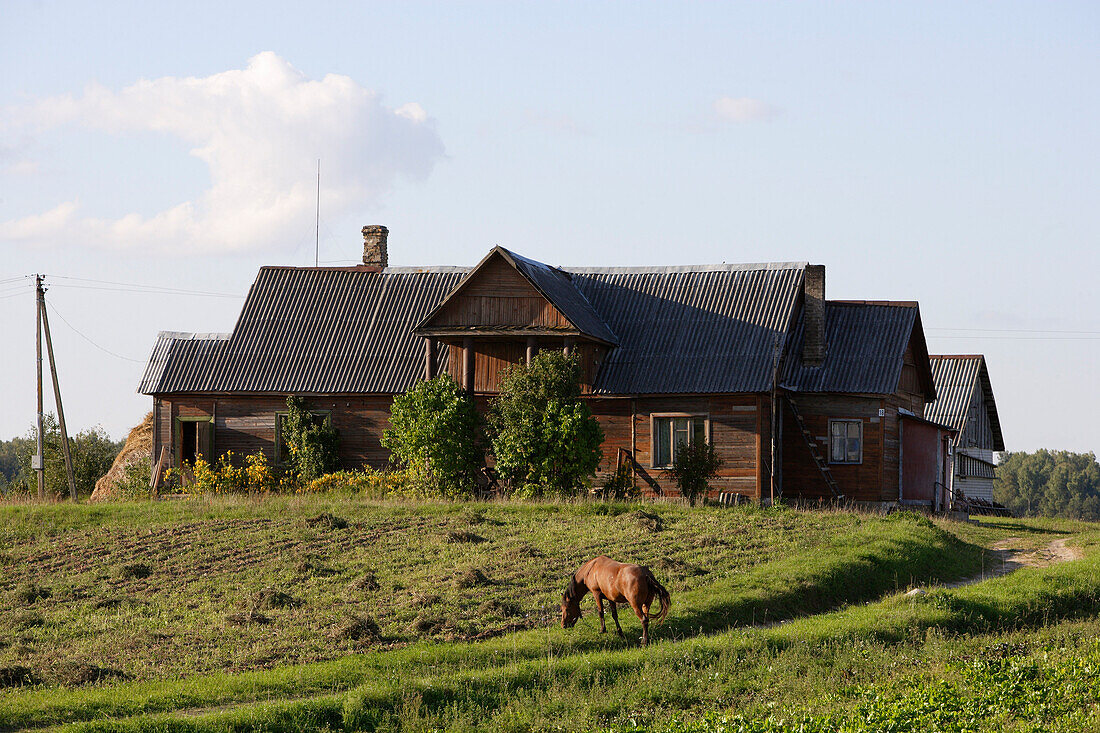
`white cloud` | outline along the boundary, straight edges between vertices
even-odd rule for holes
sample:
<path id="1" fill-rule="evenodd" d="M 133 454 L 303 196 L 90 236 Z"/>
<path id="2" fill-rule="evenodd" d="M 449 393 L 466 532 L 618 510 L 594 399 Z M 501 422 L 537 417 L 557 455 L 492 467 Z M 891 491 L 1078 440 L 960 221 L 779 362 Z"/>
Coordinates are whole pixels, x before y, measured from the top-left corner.
<path id="1" fill-rule="evenodd" d="M 34 244 L 69 240 L 74 227 L 80 227 L 82 242 L 109 247 L 136 247 L 176 252 L 276 249 L 292 247 L 315 207 L 316 159 L 322 159 L 322 204 L 329 217 L 373 206 L 401 177 L 424 178 L 443 154 L 443 145 L 423 108 L 414 102 L 392 109 L 383 105 L 377 95 L 346 76 L 329 74 L 320 80 L 310 80 L 272 51 L 251 58 L 245 69 L 227 71 L 203 78 L 164 78 L 140 81 L 117 92 L 96 84 L 88 87 L 82 97 L 58 96 L 21 109 L 4 111 L 8 127 L 41 128 L 71 124 L 121 135 L 134 130 L 167 132 L 191 146 L 190 154 L 207 163 L 212 185 L 200 196 L 149 216 L 134 213 L 112 221 L 83 213 L 76 202 L 66 202 L 44 213 L 0 223 L 0 239 Z"/>
<path id="2" fill-rule="evenodd" d="M 724 96 L 717 99 L 714 103 L 714 111 L 718 118 L 723 121 L 737 123 L 743 123 L 759 121 L 769 121 L 776 118 L 782 112 L 772 105 L 760 100 L 746 97 L 735 98 Z"/>

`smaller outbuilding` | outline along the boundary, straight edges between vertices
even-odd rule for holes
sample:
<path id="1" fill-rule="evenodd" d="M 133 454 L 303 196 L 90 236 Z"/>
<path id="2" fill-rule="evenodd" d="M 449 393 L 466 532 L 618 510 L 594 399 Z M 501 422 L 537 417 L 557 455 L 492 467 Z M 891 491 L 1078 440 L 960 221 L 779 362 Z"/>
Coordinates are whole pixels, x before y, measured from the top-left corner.
<path id="1" fill-rule="evenodd" d="M 954 500 L 973 499 L 993 502 L 993 486 L 995 475 L 994 452 L 1005 451 L 998 414 L 984 355 L 933 355 L 929 357 L 938 399 L 926 407 L 926 418 L 951 426 L 956 432 L 952 445 L 953 461 L 950 488 Z"/>

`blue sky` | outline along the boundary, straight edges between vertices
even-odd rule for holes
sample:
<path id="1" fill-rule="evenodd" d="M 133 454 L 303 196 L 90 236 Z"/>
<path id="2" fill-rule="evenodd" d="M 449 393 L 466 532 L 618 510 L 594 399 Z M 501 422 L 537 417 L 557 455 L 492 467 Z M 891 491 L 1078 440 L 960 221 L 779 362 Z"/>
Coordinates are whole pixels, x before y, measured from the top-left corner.
<path id="1" fill-rule="evenodd" d="M 1096 297 L 1100 231 L 1100 6 L 1087 3 L 663 4 L 471 3 L 113 3 L 109 4 L 2 2 L 0 17 L 0 281 L 37 271 L 50 275 L 53 327 L 69 421 L 76 429 L 99 423 L 117 437 L 140 419 L 150 402 L 134 390 L 157 330 L 229 331 L 259 265 L 313 263 L 315 159 L 322 157 L 321 261 L 358 259 L 363 223 L 389 226 L 392 264 L 473 264 L 495 243 L 556 265 L 666 264 L 806 260 L 826 264 L 831 298 L 918 300 L 933 353 L 986 353 L 1009 449 L 1098 449 L 1100 313 Z M 33 422 L 34 332 L 30 287 L 1 281 L 0 438 L 24 433 Z M 239 296 L 221 297 L 134 291 L 132 284 Z"/>

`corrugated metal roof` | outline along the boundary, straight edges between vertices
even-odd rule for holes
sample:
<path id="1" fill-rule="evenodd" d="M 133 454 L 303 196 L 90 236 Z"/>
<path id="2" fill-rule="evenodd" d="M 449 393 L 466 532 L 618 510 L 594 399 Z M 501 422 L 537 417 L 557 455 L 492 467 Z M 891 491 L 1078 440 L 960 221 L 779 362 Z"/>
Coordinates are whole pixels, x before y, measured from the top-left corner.
<path id="1" fill-rule="evenodd" d="M 826 357 L 821 367 L 806 367 L 801 358 L 805 319 L 800 317 L 791 336 L 791 351 L 786 361 L 781 384 L 791 390 L 805 392 L 892 394 L 897 390 L 904 362 L 904 355 L 919 317 L 918 309 L 913 305 L 827 301 L 826 306 Z"/>
<path id="2" fill-rule="evenodd" d="M 209 368 L 211 357 L 230 338 L 230 334 L 216 333 L 195 333 L 163 331 L 159 333 L 138 389 L 139 393 L 150 394 L 167 391 L 162 389 L 160 385 L 175 383 L 194 383 Z"/>
<path id="3" fill-rule="evenodd" d="M 970 405 L 976 389 L 981 386 L 994 442 L 993 450 L 1004 451 L 1004 443 L 993 393 L 984 355 L 936 355 L 929 358 L 938 396 L 936 401 L 926 406 L 926 415 L 940 422 L 950 425 L 962 433 L 966 425 Z"/>
<path id="4" fill-rule="evenodd" d="M 573 284 L 571 275 L 565 270 L 553 267 L 524 257 L 503 248 L 498 248 L 510 257 L 519 271 L 581 332 L 610 344 L 618 344 L 619 340 L 605 321 L 586 298 Z"/>
<path id="5" fill-rule="evenodd" d="M 355 268 L 300 268 L 264 267 L 256 278 L 232 335 L 207 342 L 192 336 L 159 339 L 140 389 L 142 393 L 197 392 L 399 393 L 410 387 L 423 372 L 423 340 L 411 332 L 456 287 L 466 271 L 461 268 L 396 268 L 378 273 Z M 770 390 L 773 342 L 787 333 L 801 287 L 805 263 L 655 268 L 557 269 L 540 272 L 525 258 L 518 258 L 570 312 L 565 314 L 620 345 L 611 349 L 599 372 L 594 391 L 606 394 L 752 392 Z M 437 354 L 441 371 L 447 361 L 447 347 L 441 344 Z"/>
<path id="6" fill-rule="evenodd" d="M 802 285 L 805 263 L 788 263 L 771 265 L 710 266 L 698 268 L 627 268 L 570 270 L 573 283 L 619 338 L 619 346 L 611 350 L 601 368 L 594 388 L 597 393 L 620 394 L 758 392 L 771 388 L 773 346 L 777 337 L 784 341 Z"/>
<path id="7" fill-rule="evenodd" d="M 176 338 L 163 345 L 160 338 L 146 375 L 156 376 L 159 350 L 168 349 L 167 368 L 160 369 L 160 379 L 144 379 L 140 391 L 148 394 L 174 392 L 378 393 L 400 393 L 411 387 L 423 373 L 423 339 L 412 334 L 412 328 L 459 281 L 462 271 L 374 272 L 352 268 L 303 268 L 265 267 L 259 271 L 231 337 L 215 344 L 194 339 L 191 351 Z M 442 345 L 436 352 L 440 368 L 447 363 L 447 347 Z"/>

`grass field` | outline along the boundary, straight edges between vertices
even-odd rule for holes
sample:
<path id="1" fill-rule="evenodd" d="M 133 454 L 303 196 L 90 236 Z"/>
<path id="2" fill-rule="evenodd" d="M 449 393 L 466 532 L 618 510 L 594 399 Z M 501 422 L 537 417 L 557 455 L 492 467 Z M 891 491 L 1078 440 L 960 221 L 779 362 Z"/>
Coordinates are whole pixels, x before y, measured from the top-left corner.
<path id="1" fill-rule="evenodd" d="M 368 503 L 350 497 L 84 506 L 1 506 L 0 671 L 18 669 L 32 684 L 0 692 L 0 731 L 66 724 L 81 730 L 668 730 L 1076 730 L 1098 719 L 1100 652 L 1090 641 L 1100 633 L 1100 556 L 1096 526 L 1071 522 L 998 520 L 977 524 L 930 521 L 907 514 L 882 517 L 842 512 L 681 507 L 677 505 Z M 589 598 L 581 625 L 567 633 L 556 626 L 558 596 L 571 569 L 598 553 L 649 564 L 673 594 L 673 612 L 647 649 L 637 648 L 637 619 L 621 614 L 629 639 L 600 635 Z M 1009 538 L 1020 549 L 1037 549 L 1059 539 L 1073 544 L 1085 559 L 913 597 L 901 593 L 913 586 L 979 576 L 995 568 L 990 548 Z M 1027 728 L 1038 713 L 1045 727 Z"/>

